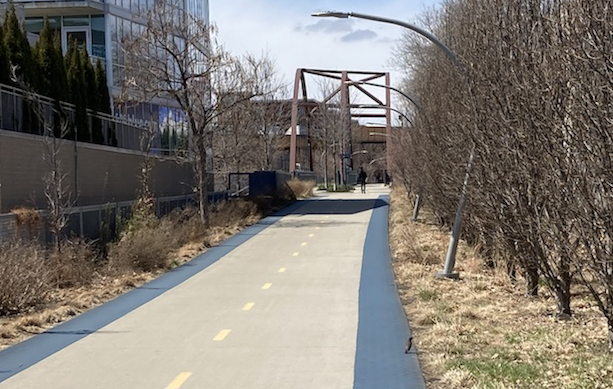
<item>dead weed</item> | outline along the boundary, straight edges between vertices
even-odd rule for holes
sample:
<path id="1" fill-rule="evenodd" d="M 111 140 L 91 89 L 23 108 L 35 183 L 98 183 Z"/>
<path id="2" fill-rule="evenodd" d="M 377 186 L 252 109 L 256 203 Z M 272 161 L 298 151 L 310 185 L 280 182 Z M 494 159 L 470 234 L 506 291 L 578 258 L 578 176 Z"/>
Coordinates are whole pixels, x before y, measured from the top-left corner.
<path id="1" fill-rule="evenodd" d="M 315 181 L 308 181 L 296 179 L 293 179 L 287 182 L 287 184 L 296 198 L 308 198 L 313 197 L 313 192 L 316 185 Z"/>

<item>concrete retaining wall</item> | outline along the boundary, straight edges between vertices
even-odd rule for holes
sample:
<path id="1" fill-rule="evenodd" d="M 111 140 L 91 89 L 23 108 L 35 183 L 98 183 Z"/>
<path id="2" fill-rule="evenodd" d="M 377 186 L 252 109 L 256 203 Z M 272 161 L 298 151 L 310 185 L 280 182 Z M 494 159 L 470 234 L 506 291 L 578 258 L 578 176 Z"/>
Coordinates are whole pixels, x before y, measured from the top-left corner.
<path id="1" fill-rule="evenodd" d="M 141 187 L 139 180 L 144 154 L 140 152 L 72 141 L 63 141 L 60 151 L 62 169 L 65 175 L 66 188 L 72 199 L 71 206 L 84 206 L 133 200 Z M 34 135 L 0 130 L 0 213 L 6 213 L 15 208 L 24 206 L 39 209 L 46 208 L 44 177 L 51 171 L 49 160 L 50 153 L 46 151 L 43 137 Z M 172 159 L 155 158 L 150 181 L 150 189 L 154 197 L 164 197 L 192 194 L 193 176 L 191 164 L 186 163 L 180 164 Z"/>

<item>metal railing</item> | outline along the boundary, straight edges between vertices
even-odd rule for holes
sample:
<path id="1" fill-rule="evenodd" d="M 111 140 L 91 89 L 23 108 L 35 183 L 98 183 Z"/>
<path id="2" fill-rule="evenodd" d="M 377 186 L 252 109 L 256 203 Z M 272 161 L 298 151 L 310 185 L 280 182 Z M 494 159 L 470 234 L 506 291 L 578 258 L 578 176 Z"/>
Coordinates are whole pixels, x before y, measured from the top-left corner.
<path id="1" fill-rule="evenodd" d="M 74 131 L 73 140 L 110 146 L 132 150 L 141 150 L 141 139 L 149 130 L 150 123 L 143 121 L 136 121 L 87 109 L 87 132 L 89 136 L 84 139 L 77 137 L 78 131 Z M 43 134 L 42 124 L 28 105 L 28 101 L 23 90 L 4 84 L 0 84 L 0 129 L 39 135 Z M 46 122 L 53 126 L 60 126 L 57 110 L 57 102 L 49 97 L 33 94 L 36 100 L 40 105 Z M 65 115 L 65 119 L 74 127 L 76 126 L 76 105 L 60 101 L 60 107 Z M 160 148 L 161 139 L 157 130 L 158 124 L 154 121 L 155 129 L 152 147 Z M 93 136 L 97 131 L 98 137 Z"/>
<path id="2" fill-rule="evenodd" d="M 112 237 L 117 233 L 118 224 L 130 218 L 134 201 L 123 201 L 103 204 L 75 207 L 66 210 L 68 220 L 63 232 L 65 236 L 77 236 L 92 239 L 98 239 L 104 231 Z M 155 213 L 159 217 L 169 214 L 172 210 L 195 204 L 194 194 L 165 197 L 155 199 Z M 12 213 L 0 214 L 0 242 L 16 236 L 23 238 L 32 239 L 33 237 L 29 236 L 32 232 L 16 225 L 16 215 Z M 41 217 L 35 233 L 42 242 L 51 242 L 51 235 L 44 221 L 47 212 L 43 210 L 37 210 Z"/>

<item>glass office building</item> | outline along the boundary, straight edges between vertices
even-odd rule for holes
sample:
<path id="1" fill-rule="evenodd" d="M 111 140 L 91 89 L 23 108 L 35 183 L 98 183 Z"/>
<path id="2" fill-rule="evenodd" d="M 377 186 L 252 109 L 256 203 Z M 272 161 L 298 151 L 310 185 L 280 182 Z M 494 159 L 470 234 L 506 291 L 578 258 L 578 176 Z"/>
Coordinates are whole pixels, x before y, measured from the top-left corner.
<path id="1" fill-rule="evenodd" d="M 93 59 L 100 59 L 105 66 L 108 83 L 113 99 L 121 93 L 125 63 L 122 47 L 122 38 L 140 27 L 135 20 L 139 20 L 138 15 L 154 6 L 155 0 L 80 0 L 75 1 L 57 0 L 13 0 L 18 16 L 24 19 L 25 27 L 31 43 L 35 42 L 43 26 L 43 18 L 47 17 L 51 28 L 60 34 L 64 53 L 70 40 L 76 39 L 79 45 L 84 46 Z M 180 7 L 193 16 L 209 24 L 209 0 L 180 0 Z M 119 107 L 115 107 L 116 112 L 136 119 L 149 120 L 154 115 L 160 115 L 168 109 L 161 110 L 155 105 L 142 105 L 125 108 L 123 112 L 117 112 Z M 158 123 L 164 123 L 165 119 L 160 117 Z M 0 3 L 7 3 L 6 0 L 1 0 Z"/>

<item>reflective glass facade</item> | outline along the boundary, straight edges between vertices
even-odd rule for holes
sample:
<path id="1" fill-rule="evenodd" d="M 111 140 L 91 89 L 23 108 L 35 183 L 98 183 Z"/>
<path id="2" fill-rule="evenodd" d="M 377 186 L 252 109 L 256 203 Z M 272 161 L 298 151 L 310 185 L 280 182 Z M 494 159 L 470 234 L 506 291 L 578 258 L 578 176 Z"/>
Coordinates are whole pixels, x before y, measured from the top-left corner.
<path id="1" fill-rule="evenodd" d="M 48 17 L 48 21 L 51 29 L 57 32 L 63 39 L 62 33 L 68 31 L 84 31 L 87 35 L 87 43 L 86 47 L 91 56 L 98 58 L 105 64 L 106 61 L 105 19 L 104 15 L 92 15 L 73 17 L 75 16 L 63 16 Z M 25 21 L 25 28 L 28 33 L 38 35 L 43 27 L 43 17 L 28 17 Z M 67 43 L 64 38 L 63 42 L 65 47 Z"/>
<path id="2" fill-rule="evenodd" d="M 205 21 L 208 26 L 209 22 L 209 0 L 186 0 L 186 6 L 187 12 L 196 18 Z"/>
<path id="3" fill-rule="evenodd" d="M 84 36 L 88 52 L 93 56 L 99 58 L 104 63 L 107 70 L 107 79 L 113 96 L 119 93 L 122 87 L 125 63 L 122 47 L 122 38 L 130 32 L 140 30 L 142 26 L 130 20 L 136 15 L 154 7 L 155 0 L 115 0 L 91 1 L 92 5 L 87 2 L 43 1 L 29 0 L 23 3 L 26 10 L 25 28 L 34 37 L 39 34 L 43 24 L 43 15 L 49 15 L 49 11 L 53 8 L 53 14 L 48 17 L 51 28 L 60 33 L 65 50 L 70 36 Z M 209 0 L 182 0 L 178 8 L 186 11 L 192 16 L 209 24 Z M 144 119 L 153 116 L 157 116 L 157 106 L 147 105 L 151 108 L 155 107 L 156 113 L 145 107 L 141 108 L 130 108 L 130 116 Z M 44 6 L 50 4 L 49 9 Z M 16 0 L 16 4 L 22 3 Z"/>

